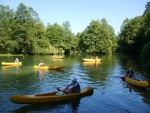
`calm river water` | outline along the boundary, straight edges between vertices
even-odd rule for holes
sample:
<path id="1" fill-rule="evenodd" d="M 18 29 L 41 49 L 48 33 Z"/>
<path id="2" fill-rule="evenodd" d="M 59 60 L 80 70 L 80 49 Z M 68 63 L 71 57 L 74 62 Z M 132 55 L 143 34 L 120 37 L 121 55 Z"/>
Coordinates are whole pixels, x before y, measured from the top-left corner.
<path id="1" fill-rule="evenodd" d="M 101 63 L 96 64 L 84 63 L 81 59 L 85 57 L 89 58 L 93 56 L 85 55 L 72 55 L 66 56 L 61 60 L 53 60 L 51 56 L 46 55 L 44 56 L 30 56 L 18 57 L 21 62 L 22 60 L 22 66 L 16 67 L 3 67 L 1 64 L 0 75 L 0 113 L 93 113 L 150 113 L 150 87 L 146 88 L 146 89 L 133 86 L 124 82 L 120 79 L 131 66 L 134 70 L 138 79 L 147 79 L 150 83 L 150 64 L 146 61 L 141 61 L 131 56 L 121 55 L 99 55 L 98 57 L 102 59 Z M 11 96 L 17 94 L 35 94 L 51 92 L 56 91 L 56 88 L 59 87 L 62 89 L 68 84 L 69 84 L 75 76 L 79 82 L 82 89 L 89 87 L 93 87 L 94 91 L 93 95 L 84 97 L 83 98 L 61 103 L 36 105 L 22 104 L 16 104 L 11 102 L 10 99 Z M 38 64 L 41 59 L 44 61 L 45 65 L 63 65 L 66 67 L 59 71 L 55 71 L 51 70 L 47 71 L 42 71 L 34 70 L 33 66 Z M 0 57 L 0 62 L 13 62 L 15 59 L 15 57 Z"/>

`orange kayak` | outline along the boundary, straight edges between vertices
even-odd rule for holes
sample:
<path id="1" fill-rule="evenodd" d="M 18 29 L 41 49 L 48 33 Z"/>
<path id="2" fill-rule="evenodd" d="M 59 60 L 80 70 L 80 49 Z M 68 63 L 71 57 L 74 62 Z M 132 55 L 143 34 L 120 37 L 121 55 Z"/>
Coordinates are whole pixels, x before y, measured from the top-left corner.
<path id="1" fill-rule="evenodd" d="M 58 70 L 66 67 L 64 66 L 42 66 L 40 67 L 36 65 L 35 64 L 34 69 L 49 70 Z"/>
<path id="2" fill-rule="evenodd" d="M 141 87 L 148 87 L 149 85 L 148 81 L 143 80 L 145 81 L 134 80 L 127 77 L 122 77 L 122 81 L 123 80 L 130 84 Z"/>
<path id="3" fill-rule="evenodd" d="M 63 94 L 59 95 L 58 96 L 56 92 L 53 92 L 44 94 L 30 95 L 18 94 L 11 97 L 10 100 L 11 102 L 21 104 L 40 104 L 47 103 L 60 102 L 74 99 L 83 97 L 84 96 L 89 96 L 93 94 L 93 88 L 89 87 L 87 88 L 86 88 L 79 93 L 67 94 Z"/>
<path id="4" fill-rule="evenodd" d="M 2 62 L 1 64 L 4 66 L 15 66 L 22 65 L 22 62 Z"/>
<path id="5" fill-rule="evenodd" d="M 100 59 L 91 59 L 83 58 L 82 57 L 83 61 L 88 62 L 100 62 L 102 60 Z"/>

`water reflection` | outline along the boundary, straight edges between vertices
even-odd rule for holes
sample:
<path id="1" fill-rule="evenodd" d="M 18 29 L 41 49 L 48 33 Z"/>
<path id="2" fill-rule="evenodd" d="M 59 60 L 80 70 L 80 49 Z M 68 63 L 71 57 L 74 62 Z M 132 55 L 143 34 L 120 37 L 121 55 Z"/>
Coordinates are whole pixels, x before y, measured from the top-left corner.
<path id="1" fill-rule="evenodd" d="M 50 71 L 48 70 L 44 70 L 38 69 L 34 69 L 34 70 L 37 74 L 38 75 L 40 80 L 43 80 L 45 75 Z"/>
<path id="2" fill-rule="evenodd" d="M 14 69 L 14 67 L 5 69 L 7 70 L 0 70 L 0 93 L 1 91 L 0 98 L 0 110 L 7 113 L 10 111 L 17 113 L 25 113 L 29 112 L 36 113 L 42 112 L 47 113 L 57 113 L 61 112 L 65 113 L 78 112 L 85 113 L 98 112 L 96 111 L 107 113 L 115 112 L 119 113 L 126 112 L 133 112 L 137 111 L 138 113 L 143 112 L 147 113 L 150 109 L 150 90 L 147 89 L 145 90 L 137 88 L 128 87 L 124 87 L 120 78 L 121 78 L 129 67 L 134 67 L 135 71 L 141 74 L 145 77 L 150 77 L 149 67 L 145 67 L 145 63 L 150 64 L 144 61 L 141 63 L 129 57 L 117 55 L 107 56 L 106 55 L 102 56 L 102 62 L 96 66 L 96 64 L 84 63 L 81 59 L 84 57 L 81 55 L 73 55 L 65 57 L 65 59 L 56 62 L 50 59 L 49 55 L 37 56 L 26 56 L 22 58 L 23 64 L 19 69 Z M 12 95 L 17 94 L 35 94 L 49 92 L 56 89 L 57 86 L 64 87 L 67 85 L 70 80 L 69 78 L 73 76 L 80 80 L 81 88 L 89 86 L 96 88 L 93 96 L 86 98 L 82 98 L 83 100 L 72 104 L 72 101 L 63 103 L 40 105 L 20 105 L 11 103 L 9 99 Z M 63 70 L 59 70 L 60 72 L 54 72 L 58 70 L 53 70 L 45 71 L 41 72 L 33 69 L 33 65 L 38 64 L 40 59 L 44 59 L 47 65 L 57 65 L 59 64 L 67 66 Z M 15 59 L 12 57 L 1 57 L 0 61 Z M 140 64 L 144 68 L 137 68 L 134 66 L 139 66 Z M 18 70 L 20 74 L 16 74 L 16 70 Z M 39 80 L 43 78 L 45 80 Z M 134 102 L 134 107 L 132 106 Z"/>
<path id="3" fill-rule="evenodd" d="M 12 111 L 12 112 L 19 113 L 35 112 L 46 111 L 53 113 L 56 113 L 61 111 L 61 112 L 65 113 L 69 112 L 70 113 L 74 113 L 78 112 L 78 109 L 80 105 L 80 102 L 81 98 L 79 98 L 77 99 L 65 102 L 55 103 L 44 104 L 28 105 L 22 107 L 18 109 Z M 65 106 L 65 110 L 64 108 Z"/>
<path id="4" fill-rule="evenodd" d="M 57 59 L 53 58 L 52 60 L 55 62 L 62 62 L 64 60 L 62 59 Z"/>
<path id="5" fill-rule="evenodd" d="M 80 108 L 80 103 L 81 99 L 84 99 L 85 97 L 93 95 L 93 91 L 91 92 L 90 92 L 85 96 L 71 100 L 69 100 L 61 102 L 57 102 L 45 104 L 30 104 L 26 106 L 20 107 L 19 109 L 13 110 L 13 112 L 18 113 L 23 113 L 23 112 L 25 113 L 33 111 L 31 112 L 35 112 L 39 111 L 37 112 L 47 111 L 52 113 L 56 113 L 62 111 L 60 112 L 67 113 L 77 113 L 78 111 L 79 106 Z"/>
<path id="6" fill-rule="evenodd" d="M 40 76 L 44 76 L 45 75 L 47 71 L 45 70 L 38 70 L 38 75 Z"/>
<path id="7" fill-rule="evenodd" d="M 21 73 L 19 72 L 21 72 L 19 68 L 21 67 L 19 66 L 2 66 L 2 69 L 3 73 L 7 74 L 5 73 L 10 74 L 11 74 L 15 72 L 16 75 L 17 73 L 17 75 Z"/>
<path id="8" fill-rule="evenodd" d="M 87 67 L 93 69 L 93 68 L 98 69 L 100 66 L 101 62 L 82 62 L 82 66 Z"/>
<path id="9" fill-rule="evenodd" d="M 18 69 L 19 69 L 19 66 L 2 66 L 2 70 L 13 69 L 13 68 Z"/>
<path id="10" fill-rule="evenodd" d="M 142 98 L 143 102 L 149 104 L 150 104 L 150 88 L 146 88 L 146 93 L 141 93 L 141 95 L 145 98 Z"/>
<path id="11" fill-rule="evenodd" d="M 128 88 L 130 93 L 134 93 L 134 92 L 139 93 L 137 94 L 143 97 L 142 99 L 144 103 L 150 104 L 150 89 L 149 88 L 145 88 L 136 86 L 129 84 L 126 83 L 125 85 L 127 89 Z"/>

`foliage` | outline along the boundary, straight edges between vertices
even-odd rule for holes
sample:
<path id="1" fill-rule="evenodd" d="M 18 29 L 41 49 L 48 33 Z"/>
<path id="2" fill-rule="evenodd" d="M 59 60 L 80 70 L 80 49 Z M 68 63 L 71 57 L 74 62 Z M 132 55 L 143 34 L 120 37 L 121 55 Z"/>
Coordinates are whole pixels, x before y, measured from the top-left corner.
<path id="1" fill-rule="evenodd" d="M 52 25 L 48 24 L 47 29 L 45 33 L 45 37 L 49 39 L 50 44 L 59 50 L 58 54 L 61 54 L 63 50 L 64 51 L 67 53 L 70 53 L 71 50 L 76 50 L 78 42 L 78 40 L 75 35 L 71 32 L 70 28 L 70 24 L 69 21 L 65 21 L 67 22 L 64 22 L 62 26 L 61 26 L 56 23 L 55 23 Z"/>
<path id="2" fill-rule="evenodd" d="M 130 19 L 125 19 L 122 26 L 121 27 L 121 33 L 119 35 L 119 39 L 118 41 L 119 47 L 118 49 L 120 52 L 134 54 L 142 54 L 139 56 L 142 56 L 144 58 L 148 58 L 148 54 L 150 46 L 147 45 L 149 45 L 150 37 L 150 20 L 149 22 L 150 18 L 150 3 L 149 1 L 146 5 L 146 9 L 143 14 L 142 16 L 138 16 L 134 18 L 129 20 Z"/>
<path id="3" fill-rule="evenodd" d="M 128 20 L 130 19 L 125 19 L 123 25 L 121 29 L 121 32 L 119 36 L 120 40 L 119 39 L 120 50 L 125 53 L 130 53 L 134 54 L 138 52 L 139 48 L 138 47 L 140 46 L 140 42 L 141 40 L 139 36 L 141 27 L 142 18 L 140 17 L 135 17 L 134 19 Z"/>
<path id="4" fill-rule="evenodd" d="M 88 26 L 86 27 L 84 31 L 75 35 L 71 30 L 71 26 L 69 21 L 63 22 L 62 25 L 56 24 L 58 23 L 50 24 L 48 23 L 46 28 L 39 18 L 38 13 L 31 8 L 26 6 L 22 3 L 20 3 L 16 10 L 11 9 L 7 6 L 0 5 L 0 53 L 3 54 L 61 54 L 82 52 L 89 53 L 95 53 L 93 54 L 102 53 L 113 53 L 117 52 L 133 54 L 140 54 L 144 58 L 149 58 L 150 38 L 150 2 L 147 2 L 143 15 L 135 17 L 132 19 L 128 19 L 128 18 L 124 20 L 121 27 L 121 31 L 118 36 L 115 35 L 112 27 L 108 24 L 106 19 L 104 18 L 100 20 L 92 20 Z"/>
<path id="5" fill-rule="evenodd" d="M 12 39 L 11 41 L 12 32 L 12 28 L 14 24 L 14 23 L 13 19 L 12 19 L 14 15 L 13 10 L 8 7 L 10 6 L 6 6 L 0 5 L 0 18 L 1 16 L 0 21 L 0 52 L 3 53 L 9 53 L 13 52 L 13 48 L 15 47 L 16 41 L 15 43 Z M 7 42 L 8 41 L 10 42 Z"/>
<path id="6" fill-rule="evenodd" d="M 149 42 L 145 44 L 140 55 L 143 59 L 149 59 L 150 61 L 150 56 L 149 58 L 150 54 L 150 40 Z"/>
<path id="7" fill-rule="evenodd" d="M 101 22 L 93 20 L 91 22 L 89 26 L 87 26 L 87 27 L 79 37 L 80 37 L 79 46 L 82 52 L 83 51 L 87 53 L 111 53 L 115 50 L 113 48 L 117 47 L 116 46 L 116 45 L 113 45 L 113 41 L 114 43 L 115 44 L 116 44 L 115 40 L 115 36 L 113 28 L 109 25 L 108 25 L 106 20 L 104 19 L 102 19 Z"/>

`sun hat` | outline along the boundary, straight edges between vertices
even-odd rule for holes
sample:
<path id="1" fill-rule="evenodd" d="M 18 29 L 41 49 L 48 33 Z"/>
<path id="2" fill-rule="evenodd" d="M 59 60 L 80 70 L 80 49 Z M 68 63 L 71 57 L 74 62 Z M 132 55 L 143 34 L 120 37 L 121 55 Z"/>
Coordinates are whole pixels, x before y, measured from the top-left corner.
<path id="1" fill-rule="evenodd" d="M 77 81 L 77 79 L 75 78 L 73 79 L 71 80 L 73 81 Z"/>

